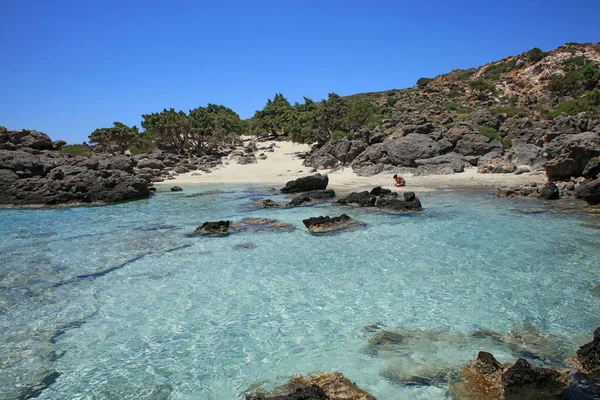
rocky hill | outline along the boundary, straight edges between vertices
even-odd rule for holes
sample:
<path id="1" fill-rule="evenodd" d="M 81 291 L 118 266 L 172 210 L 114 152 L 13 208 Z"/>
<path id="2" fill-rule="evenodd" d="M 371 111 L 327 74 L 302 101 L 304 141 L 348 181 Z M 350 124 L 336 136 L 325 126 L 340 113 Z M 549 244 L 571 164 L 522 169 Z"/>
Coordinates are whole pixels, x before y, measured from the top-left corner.
<path id="1" fill-rule="evenodd" d="M 420 78 L 415 88 L 348 96 L 347 100 L 353 102 L 371 102 L 383 117 L 380 123 L 362 128 L 351 138 L 332 140 L 306 158 L 306 165 L 319 168 L 335 168 L 342 165 L 349 165 L 360 175 L 371 175 L 379 173 L 449 174 L 462 172 L 465 167 L 477 166 L 480 173 L 521 173 L 528 170 L 543 170 L 551 181 L 568 181 L 575 178 L 596 179 L 599 172 L 598 159 L 600 152 L 600 44 L 568 44 L 546 53 L 536 49 L 468 70 L 458 70 L 433 78 Z"/>

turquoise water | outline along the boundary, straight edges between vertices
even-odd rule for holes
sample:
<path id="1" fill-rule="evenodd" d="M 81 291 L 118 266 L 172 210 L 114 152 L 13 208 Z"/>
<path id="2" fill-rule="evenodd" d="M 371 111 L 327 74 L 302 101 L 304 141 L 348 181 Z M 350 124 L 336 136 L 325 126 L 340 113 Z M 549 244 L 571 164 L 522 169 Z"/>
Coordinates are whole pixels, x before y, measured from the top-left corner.
<path id="1" fill-rule="evenodd" d="M 515 361 L 519 351 L 502 341 L 472 337 L 473 330 L 486 329 L 504 336 L 532 331 L 553 349 L 551 355 L 531 356 L 532 362 L 551 366 L 589 340 L 600 323 L 600 297 L 591 289 L 600 283 L 600 217 L 588 214 L 555 212 L 536 200 L 499 199 L 487 191 L 440 192 L 420 194 L 423 212 L 395 216 L 371 210 L 327 205 L 289 209 L 252 210 L 249 204 L 263 198 L 279 199 L 265 188 L 224 187 L 184 188 L 184 192 L 160 193 L 150 199 L 111 206 L 47 210 L 0 210 L 0 392 L 5 399 L 33 393 L 41 399 L 238 399 L 248 387 L 267 381 L 266 387 L 295 373 L 340 371 L 379 399 L 444 399 L 447 384 L 443 378 L 424 384 L 406 383 L 404 375 L 454 372 L 481 349 L 493 352 L 500 361 Z M 219 238 L 185 236 L 204 222 L 223 219 L 237 221 L 246 217 L 268 217 L 293 224 L 297 229 L 287 233 L 243 232 Z M 366 228 L 327 236 L 310 236 L 303 227 L 301 219 L 321 215 L 338 215 L 344 212 L 367 224 Z M 381 329 L 404 333 L 403 344 L 378 346 L 368 342 Z"/>

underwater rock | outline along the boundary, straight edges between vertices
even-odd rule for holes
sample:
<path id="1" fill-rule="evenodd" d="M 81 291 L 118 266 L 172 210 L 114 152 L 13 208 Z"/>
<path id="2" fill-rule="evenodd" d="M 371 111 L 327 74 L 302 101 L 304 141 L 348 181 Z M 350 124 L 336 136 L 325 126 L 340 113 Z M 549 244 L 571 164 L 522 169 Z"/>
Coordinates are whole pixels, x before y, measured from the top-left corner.
<path id="1" fill-rule="evenodd" d="M 313 175 L 299 178 L 295 180 L 287 182 L 285 187 L 280 189 L 281 193 L 293 193 L 306 192 L 316 190 L 323 190 L 327 188 L 328 182 L 328 176 L 317 173 Z"/>
<path id="2" fill-rule="evenodd" d="M 305 225 L 310 233 L 329 233 L 359 226 L 364 226 L 364 224 L 351 218 L 345 214 L 335 217 L 324 216 L 308 218 L 303 220 L 304 225 Z"/>
<path id="3" fill-rule="evenodd" d="M 229 232 L 233 233 L 242 232 L 261 232 L 265 231 L 272 232 L 288 232 L 292 231 L 296 228 L 291 224 L 274 219 L 260 218 L 245 218 L 231 225 Z"/>
<path id="4" fill-rule="evenodd" d="M 299 375 L 295 375 L 285 384 L 267 392 L 260 389 L 256 390 L 252 389 L 244 395 L 247 400 L 355 400 L 375 400 L 375 397 L 361 389 L 355 384 L 338 372 L 334 372 L 329 374 L 322 374 L 305 376 Z"/>
<path id="5" fill-rule="evenodd" d="M 302 388 L 296 388 L 293 393 L 281 395 L 271 395 L 261 394 L 251 395 L 253 394 L 246 395 L 246 400 L 329 400 L 330 398 L 323 390 L 323 389 L 315 385 L 311 385 L 313 386 Z"/>
<path id="6" fill-rule="evenodd" d="M 230 225 L 230 221 L 217 221 L 213 222 L 205 222 L 199 227 L 195 230 L 194 234 L 205 235 L 222 235 L 227 234 Z"/>
<path id="7" fill-rule="evenodd" d="M 457 399 L 546 399 L 550 397 L 559 395 L 568 388 L 568 378 L 566 373 L 561 373 L 553 369 L 533 367 L 529 362 L 521 358 L 513 365 L 508 364 L 502 365 L 489 353 L 480 351 L 475 361 L 468 362 L 458 375 L 457 380 L 450 382 L 449 393 Z"/>
<path id="8" fill-rule="evenodd" d="M 257 247 L 254 243 L 246 242 L 244 243 L 239 243 L 235 245 L 234 246 L 235 249 L 242 250 L 249 250 L 253 249 Z"/>
<path id="9" fill-rule="evenodd" d="M 433 386 L 446 388 L 449 376 L 454 369 L 446 367 L 439 367 L 433 364 L 423 365 L 404 365 L 400 363 L 395 363 L 381 371 L 380 375 L 391 382 L 405 386 Z"/>
<path id="10" fill-rule="evenodd" d="M 180 187 L 178 186 L 175 186 L 171 187 L 170 191 L 175 192 L 181 191 L 184 190 Z"/>
<path id="11" fill-rule="evenodd" d="M 517 357 L 522 357 L 532 359 L 542 360 L 548 363 L 560 363 L 566 356 L 565 352 L 559 345 L 557 341 L 558 338 L 540 331 L 539 328 L 531 324 L 526 323 L 514 326 L 502 340 L 508 345 L 513 353 Z"/>
<path id="12" fill-rule="evenodd" d="M 272 208 L 283 207 L 287 205 L 284 203 L 280 203 L 272 201 L 274 200 L 268 199 L 263 199 L 265 200 L 260 200 L 255 203 L 254 202 L 253 208 L 261 209 L 268 208 Z"/>

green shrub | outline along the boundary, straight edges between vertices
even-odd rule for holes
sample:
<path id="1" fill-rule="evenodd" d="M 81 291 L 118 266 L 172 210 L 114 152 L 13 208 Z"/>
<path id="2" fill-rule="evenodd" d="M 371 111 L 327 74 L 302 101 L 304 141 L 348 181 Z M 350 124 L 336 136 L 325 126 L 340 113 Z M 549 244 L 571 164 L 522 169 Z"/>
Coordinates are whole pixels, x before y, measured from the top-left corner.
<path id="1" fill-rule="evenodd" d="M 577 68 L 581 67 L 586 63 L 587 59 L 585 56 L 581 55 L 582 56 L 573 56 L 567 59 L 562 62 L 563 68 L 568 71 L 572 71 L 577 69 Z"/>
<path id="2" fill-rule="evenodd" d="M 447 95 L 449 98 L 454 99 L 459 97 L 464 94 L 464 90 L 462 88 L 456 87 L 451 90 L 450 91 Z"/>
<path id="3" fill-rule="evenodd" d="M 587 98 L 589 106 L 594 107 L 600 107 L 600 91 L 597 87 L 587 94 Z"/>
<path id="4" fill-rule="evenodd" d="M 463 72 L 458 76 L 457 80 L 462 82 L 466 81 L 475 73 L 475 69 L 470 69 Z"/>
<path id="5" fill-rule="evenodd" d="M 337 130 L 339 131 L 335 131 L 331 134 L 331 138 L 332 140 L 344 138 L 353 139 L 354 135 L 351 133 L 343 131 L 341 131 Z"/>
<path id="6" fill-rule="evenodd" d="M 367 129 L 371 131 L 372 130 L 374 130 L 378 125 L 379 127 L 379 124 L 374 122 L 367 124 Z"/>
<path id="7" fill-rule="evenodd" d="M 543 59 L 546 55 L 546 53 L 541 50 L 542 49 L 536 47 L 526 52 L 526 54 L 528 61 L 533 62 L 537 62 Z"/>
<path id="8" fill-rule="evenodd" d="M 485 126 L 479 126 L 478 130 L 480 134 L 489 138 L 499 140 L 502 144 L 504 148 L 508 148 L 512 147 L 512 141 L 509 139 L 504 139 L 499 135 L 497 130 L 493 128 Z"/>
<path id="9" fill-rule="evenodd" d="M 422 77 L 417 80 L 417 85 L 419 88 L 423 88 L 427 86 L 432 80 L 433 82 L 433 78 L 428 78 Z"/>
<path id="10" fill-rule="evenodd" d="M 399 99 L 391 97 L 388 97 L 387 102 L 388 106 L 393 107 Z"/>
<path id="11" fill-rule="evenodd" d="M 91 155 L 91 150 L 89 146 L 80 144 L 75 144 L 73 145 L 66 145 L 62 147 L 61 146 L 60 152 L 66 154 L 73 156 L 81 156 L 90 157 Z"/>
<path id="12" fill-rule="evenodd" d="M 514 59 L 504 62 L 491 64 L 491 65 L 487 67 L 482 75 L 488 79 L 495 80 L 499 80 L 502 74 L 510 71 L 514 69 L 517 61 L 515 57 Z"/>
<path id="13" fill-rule="evenodd" d="M 477 94 L 480 95 L 486 94 L 495 95 L 497 91 L 494 85 L 490 83 L 485 80 L 481 78 L 470 82 L 469 83 L 470 88 Z"/>
<path id="14" fill-rule="evenodd" d="M 454 102 L 450 103 L 446 103 L 442 105 L 442 108 L 446 110 L 451 110 L 455 111 L 458 110 L 458 104 Z"/>
<path id="15" fill-rule="evenodd" d="M 387 93 L 388 97 L 391 97 L 396 95 L 396 92 L 395 91 L 391 91 Z"/>
<path id="16" fill-rule="evenodd" d="M 555 95 L 562 96 L 571 95 L 575 94 L 581 90 L 581 78 L 579 74 L 575 71 L 571 71 L 563 75 L 557 74 L 553 75 L 550 80 L 546 88 Z"/>
<path id="17" fill-rule="evenodd" d="M 517 95 L 512 95 L 514 96 L 510 96 L 507 100 L 507 102 L 513 106 L 516 106 L 518 104 L 519 96 Z"/>
<path id="18" fill-rule="evenodd" d="M 518 115 L 524 117 L 527 115 L 524 111 L 516 107 L 500 106 L 498 107 L 490 108 L 489 111 L 494 114 L 496 115 L 501 114 L 505 114 L 509 117 L 512 117 Z"/>
<path id="19" fill-rule="evenodd" d="M 466 121 L 471 119 L 470 113 L 460 113 L 457 115 L 457 119 L 461 121 Z"/>

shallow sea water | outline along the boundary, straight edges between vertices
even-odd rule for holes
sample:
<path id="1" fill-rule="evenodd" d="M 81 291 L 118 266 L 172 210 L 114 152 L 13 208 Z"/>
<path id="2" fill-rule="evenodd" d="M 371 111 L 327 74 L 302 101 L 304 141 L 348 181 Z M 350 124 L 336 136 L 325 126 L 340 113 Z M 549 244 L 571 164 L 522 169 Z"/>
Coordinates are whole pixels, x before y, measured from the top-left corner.
<path id="1" fill-rule="evenodd" d="M 399 376 L 435 371 L 456 371 L 481 350 L 491 351 L 501 362 L 514 362 L 519 355 L 505 343 L 470 336 L 473 331 L 484 328 L 502 335 L 521 330 L 533 331 L 557 344 L 556 357 L 531 357 L 539 365 L 550 365 L 591 339 L 594 329 L 600 325 L 600 299 L 591 288 L 600 283 L 600 216 L 587 214 L 556 212 L 537 200 L 499 199 L 487 191 L 454 191 L 421 194 L 424 210 L 410 214 L 386 214 L 374 210 L 325 205 L 287 209 L 252 210 L 249 204 L 262 198 L 283 199 L 266 189 L 234 186 L 184 188 L 182 192 L 162 192 L 149 199 L 110 206 L 46 210 L 0 210 L 0 388 L 1 398 L 16 399 L 30 394 L 42 399 L 240 399 L 251 385 L 274 386 L 294 374 L 339 371 L 379 399 L 444 399 L 448 387 L 443 379 L 430 384 L 400 382 Z M 225 219 L 236 221 L 248 217 L 272 218 L 293 224 L 297 229 L 288 233 L 243 232 L 219 238 L 185 236 L 204 222 Z M 366 228 L 325 236 L 308 235 L 301 220 L 313 216 L 344 213 L 366 223 Z M 373 347 L 368 341 L 382 329 L 401 332 L 408 338 L 402 346 Z"/>

